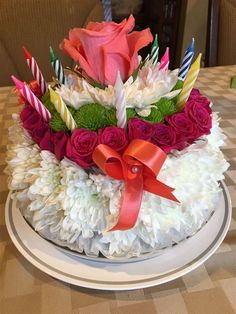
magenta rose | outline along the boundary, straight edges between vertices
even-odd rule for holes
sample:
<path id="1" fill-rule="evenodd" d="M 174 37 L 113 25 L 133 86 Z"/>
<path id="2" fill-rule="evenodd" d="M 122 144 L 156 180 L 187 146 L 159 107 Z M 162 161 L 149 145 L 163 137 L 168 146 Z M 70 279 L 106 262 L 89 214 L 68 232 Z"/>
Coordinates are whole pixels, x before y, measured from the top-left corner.
<path id="1" fill-rule="evenodd" d="M 48 125 L 40 116 L 37 112 L 32 106 L 26 105 L 22 111 L 20 115 L 21 121 L 22 119 L 23 126 L 28 132 L 35 143 L 39 144 L 45 133 L 49 130 L 49 126 Z"/>
<path id="2" fill-rule="evenodd" d="M 33 107 L 29 105 L 26 105 L 20 114 L 20 117 L 22 121 L 23 125 L 23 127 L 27 130 L 34 142 L 38 144 L 41 150 L 47 150 L 53 152 L 54 152 L 53 141 L 53 135 L 51 130 L 46 122 L 44 121 Z"/>
<path id="3" fill-rule="evenodd" d="M 31 136 L 31 137 L 35 143 L 39 144 L 39 143 L 42 139 L 47 131 L 50 130 L 47 124 L 41 120 L 38 120 L 38 122 L 32 130 L 28 130 L 28 131 Z"/>
<path id="4" fill-rule="evenodd" d="M 130 141 L 134 139 L 142 139 L 148 141 L 150 141 L 153 134 L 153 124 L 139 118 L 131 118 L 128 122 L 128 136 Z"/>
<path id="5" fill-rule="evenodd" d="M 98 140 L 96 132 L 80 128 L 81 129 L 76 129 L 72 134 L 71 138 L 67 141 L 66 150 L 66 156 L 70 159 L 78 164 L 82 167 L 85 168 L 89 168 L 92 164 L 93 166 L 92 154 L 97 144 L 97 140 Z"/>
<path id="6" fill-rule="evenodd" d="M 59 131 L 59 132 L 54 133 L 53 137 L 54 149 L 54 153 L 56 157 L 58 160 L 62 160 L 66 154 L 66 150 L 67 142 L 69 138 L 68 134 Z"/>
<path id="7" fill-rule="evenodd" d="M 169 126 L 163 123 L 157 123 L 153 125 L 154 129 L 153 136 L 152 134 L 151 142 L 159 147 L 167 153 L 168 153 L 175 147 L 176 141 L 176 135 L 174 130 Z"/>
<path id="8" fill-rule="evenodd" d="M 212 126 L 211 108 L 210 108 L 209 104 L 210 104 L 208 100 L 204 97 L 200 97 L 195 100 L 191 100 L 186 103 L 184 110 L 188 118 L 196 124 L 200 133 L 205 134 L 209 134 Z"/>
<path id="9" fill-rule="evenodd" d="M 53 134 L 50 128 L 48 128 L 48 129 L 44 134 L 42 138 L 38 144 L 41 150 L 46 150 L 51 152 L 54 153 L 54 143 Z"/>
<path id="10" fill-rule="evenodd" d="M 25 105 L 20 114 L 21 121 L 23 122 L 25 121 L 30 117 L 35 114 L 35 115 L 39 117 L 39 115 L 35 109 L 30 105 Z"/>
<path id="11" fill-rule="evenodd" d="M 64 39 L 60 46 L 62 50 L 63 50 L 79 64 L 83 72 L 96 81 L 106 85 L 110 84 L 114 85 L 118 71 L 120 72 L 122 80 L 126 81 L 132 74 L 139 64 L 138 57 L 138 51 L 150 43 L 153 38 L 149 28 L 141 31 L 135 31 L 131 33 L 134 27 L 134 19 L 132 15 L 128 19 L 124 19 L 121 23 L 118 24 L 114 22 L 104 22 L 100 23 L 96 22 L 89 22 L 86 28 L 75 28 L 69 31 L 69 39 Z"/>
<path id="12" fill-rule="evenodd" d="M 99 130 L 98 135 L 98 143 L 101 144 L 105 144 L 107 145 L 119 153 L 123 153 L 128 144 L 128 141 L 126 133 L 124 129 L 117 127 L 106 127 L 104 128 Z"/>
<path id="13" fill-rule="evenodd" d="M 189 119 L 185 112 L 179 112 L 181 113 L 177 113 L 170 116 L 165 117 L 165 119 L 169 125 L 173 128 L 176 134 L 177 142 L 180 142 L 185 141 L 189 139 L 196 139 L 199 135 L 199 131 L 196 125 L 193 121 Z"/>
<path id="14" fill-rule="evenodd" d="M 190 100 L 196 99 L 197 98 L 201 96 L 201 94 L 199 90 L 195 88 L 193 88 L 190 94 L 189 99 Z"/>

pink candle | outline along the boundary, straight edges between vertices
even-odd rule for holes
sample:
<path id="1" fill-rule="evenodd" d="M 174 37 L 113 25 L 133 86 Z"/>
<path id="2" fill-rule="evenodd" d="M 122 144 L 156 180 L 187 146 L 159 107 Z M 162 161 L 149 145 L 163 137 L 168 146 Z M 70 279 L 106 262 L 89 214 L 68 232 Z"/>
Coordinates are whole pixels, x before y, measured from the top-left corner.
<path id="1" fill-rule="evenodd" d="M 169 62 L 169 48 L 167 47 L 165 52 L 161 59 L 160 64 L 160 69 L 164 70 L 168 70 Z"/>
<path id="2" fill-rule="evenodd" d="M 11 77 L 17 88 L 20 92 L 21 94 L 30 105 L 36 109 L 36 110 L 45 121 L 48 122 L 51 117 L 51 113 L 48 110 L 42 103 L 33 93 L 27 85 L 12 75 Z"/>
<path id="3" fill-rule="evenodd" d="M 35 60 L 31 55 L 28 50 L 24 47 L 23 46 L 23 51 L 28 65 L 31 70 L 32 73 L 34 77 L 41 89 L 43 96 L 48 90 L 48 88 L 43 76 Z"/>

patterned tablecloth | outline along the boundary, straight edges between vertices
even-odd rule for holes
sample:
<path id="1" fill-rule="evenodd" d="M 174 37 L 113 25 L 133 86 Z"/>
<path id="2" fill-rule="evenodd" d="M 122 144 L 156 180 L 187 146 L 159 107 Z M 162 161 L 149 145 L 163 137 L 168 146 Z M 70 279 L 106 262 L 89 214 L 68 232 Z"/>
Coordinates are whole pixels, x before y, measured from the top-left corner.
<path id="1" fill-rule="evenodd" d="M 236 90 L 230 89 L 230 78 L 236 74 L 236 65 L 229 67 L 221 67 L 202 69 L 197 84 L 201 91 L 214 102 L 214 110 L 220 112 L 221 118 L 221 126 L 228 137 L 227 145 L 223 150 L 227 159 L 231 165 L 225 176 L 225 180 L 231 196 L 233 207 L 233 217 L 230 229 L 223 243 L 215 254 L 203 265 L 192 272 L 172 282 L 151 288 L 122 292 L 106 292 L 86 289 L 65 284 L 48 276 L 37 269 L 24 259 L 14 246 L 9 237 L 5 226 L 4 215 L 4 205 L 8 194 L 7 179 L 3 172 L 5 165 L 5 154 L 7 142 L 7 129 L 11 122 L 11 114 L 17 110 L 16 100 L 11 87 L 0 88 L 0 114 L 1 128 L 0 151 L 0 255 L 0 314 L 35 314 L 39 313 L 48 314 L 67 314 L 71 313 L 76 314 L 119 314 L 164 313 L 168 314 L 201 313 L 223 314 L 236 313 L 236 171 Z"/>

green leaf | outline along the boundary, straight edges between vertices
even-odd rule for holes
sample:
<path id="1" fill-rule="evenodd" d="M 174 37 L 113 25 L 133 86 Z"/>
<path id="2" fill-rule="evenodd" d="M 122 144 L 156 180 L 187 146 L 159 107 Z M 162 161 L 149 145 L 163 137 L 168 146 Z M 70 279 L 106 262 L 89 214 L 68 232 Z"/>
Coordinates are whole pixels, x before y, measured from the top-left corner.
<path id="1" fill-rule="evenodd" d="M 180 89 L 184 88 L 183 87 L 183 83 L 185 83 L 181 80 L 178 80 L 175 86 L 173 87 L 172 91 Z"/>

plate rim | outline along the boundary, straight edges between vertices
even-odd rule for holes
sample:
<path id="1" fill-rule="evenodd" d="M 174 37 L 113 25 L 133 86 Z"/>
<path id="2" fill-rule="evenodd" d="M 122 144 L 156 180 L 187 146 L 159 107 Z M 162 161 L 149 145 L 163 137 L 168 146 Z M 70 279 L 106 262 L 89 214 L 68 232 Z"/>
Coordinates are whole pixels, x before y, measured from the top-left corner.
<path id="1" fill-rule="evenodd" d="M 223 241 L 230 225 L 232 210 L 230 195 L 224 182 L 220 181 L 225 204 L 224 209 L 224 217 L 220 228 L 216 236 L 213 240 L 203 252 L 191 261 L 175 270 L 153 277 L 137 280 L 129 282 L 125 281 L 121 282 L 109 281 L 93 280 L 86 278 L 80 278 L 64 272 L 55 268 L 47 264 L 29 250 L 18 234 L 14 224 L 13 219 L 10 215 L 10 208 L 11 210 L 10 204 L 14 204 L 11 198 L 11 191 L 8 196 L 5 208 L 5 214 L 6 226 L 11 239 L 16 247 L 27 260 L 37 268 L 51 276 L 64 282 L 92 289 L 109 290 L 128 290 L 137 289 L 154 286 L 163 283 L 165 283 L 178 278 L 185 274 L 186 274 L 195 269 L 207 260 L 217 249 Z M 94 264 L 99 263 L 100 265 L 105 262 L 88 261 Z M 79 263 L 80 257 L 75 258 Z M 136 263 L 141 263 L 145 261 L 141 260 Z M 86 261 L 83 258 L 83 263 Z M 38 235 L 41 239 L 45 240 Z"/>

